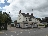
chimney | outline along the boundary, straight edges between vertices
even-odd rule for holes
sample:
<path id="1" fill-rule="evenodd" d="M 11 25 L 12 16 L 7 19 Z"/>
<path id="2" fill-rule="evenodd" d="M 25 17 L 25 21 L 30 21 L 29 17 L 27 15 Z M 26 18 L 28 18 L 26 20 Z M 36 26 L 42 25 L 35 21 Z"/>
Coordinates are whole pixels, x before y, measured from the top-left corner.
<path id="1" fill-rule="evenodd" d="M 20 15 L 21 11 L 21 9 L 19 12 Z"/>
<path id="2" fill-rule="evenodd" d="M 26 14 L 29 15 L 29 13 Z"/>
<path id="3" fill-rule="evenodd" d="M 33 13 L 30 14 L 33 16 Z"/>

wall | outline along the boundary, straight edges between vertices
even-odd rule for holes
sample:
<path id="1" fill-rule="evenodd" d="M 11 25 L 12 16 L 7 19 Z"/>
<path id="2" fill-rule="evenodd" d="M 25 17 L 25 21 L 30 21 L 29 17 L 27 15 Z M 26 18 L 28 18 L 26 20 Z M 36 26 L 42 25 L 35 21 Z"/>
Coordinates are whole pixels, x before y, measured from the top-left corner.
<path id="1" fill-rule="evenodd" d="M 17 18 L 17 23 L 22 22 L 23 21 L 23 15 L 21 13 L 18 15 L 18 18 Z M 20 16 L 20 17 L 19 17 Z M 21 19 L 20 18 L 21 18 Z M 20 20 L 19 20 L 20 19 Z"/>

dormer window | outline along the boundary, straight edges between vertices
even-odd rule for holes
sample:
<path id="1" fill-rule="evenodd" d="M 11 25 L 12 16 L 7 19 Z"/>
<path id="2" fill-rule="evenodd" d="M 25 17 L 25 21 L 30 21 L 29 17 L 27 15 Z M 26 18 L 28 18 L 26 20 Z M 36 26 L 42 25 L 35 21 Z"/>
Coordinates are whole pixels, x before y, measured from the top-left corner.
<path id="1" fill-rule="evenodd" d="M 30 16 L 29 21 L 32 21 Z"/>
<path id="2" fill-rule="evenodd" d="M 30 18 L 29 21 L 32 21 Z"/>
<path id="3" fill-rule="evenodd" d="M 26 17 L 26 19 L 27 19 L 27 18 Z"/>
<path id="4" fill-rule="evenodd" d="M 20 17 L 19 20 L 21 19 Z"/>

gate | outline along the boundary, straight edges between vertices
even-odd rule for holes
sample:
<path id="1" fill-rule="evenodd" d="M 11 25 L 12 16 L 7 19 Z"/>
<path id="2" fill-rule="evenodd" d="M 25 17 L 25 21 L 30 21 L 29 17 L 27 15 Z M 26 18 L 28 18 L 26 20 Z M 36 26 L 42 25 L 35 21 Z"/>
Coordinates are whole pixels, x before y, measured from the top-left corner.
<path id="1" fill-rule="evenodd" d="M 7 24 L 5 23 L 0 23 L 0 30 L 7 30 Z"/>

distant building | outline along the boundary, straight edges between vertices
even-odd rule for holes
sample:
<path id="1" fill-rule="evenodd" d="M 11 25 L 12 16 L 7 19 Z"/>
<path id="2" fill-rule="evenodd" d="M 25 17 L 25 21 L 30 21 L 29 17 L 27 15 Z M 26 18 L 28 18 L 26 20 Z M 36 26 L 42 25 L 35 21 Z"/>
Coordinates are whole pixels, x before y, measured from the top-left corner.
<path id="1" fill-rule="evenodd" d="M 15 27 L 15 23 L 14 22 L 10 24 L 12 25 L 10 26 Z"/>
<path id="2" fill-rule="evenodd" d="M 0 11 L 1 14 L 3 12 L 1 11 Z"/>
<path id="3" fill-rule="evenodd" d="M 2 12 L 1 10 L 0 12 Z"/>
<path id="4" fill-rule="evenodd" d="M 30 16 L 29 13 L 25 14 L 26 13 L 21 13 L 21 9 L 19 12 L 19 14 L 17 19 L 17 23 L 20 23 L 20 27 L 24 28 L 27 23 L 28 28 L 29 27 L 34 24 L 39 24 L 41 22 L 33 16 L 33 14 L 32 12 Z"/>

